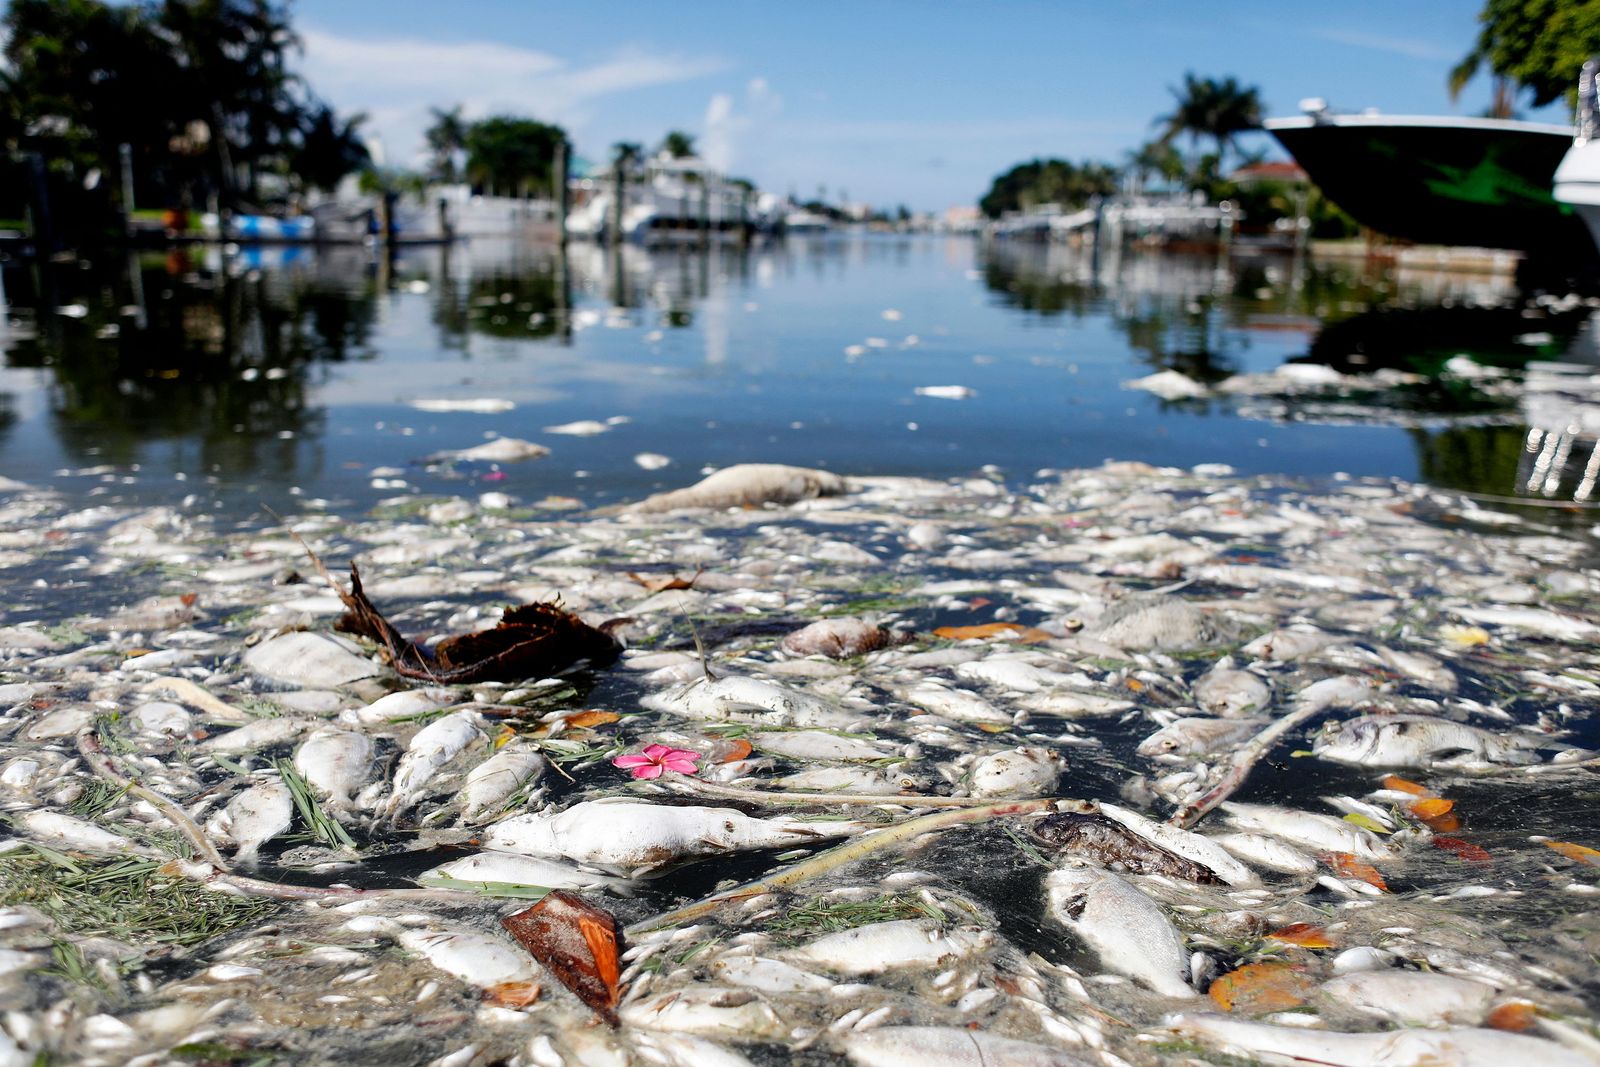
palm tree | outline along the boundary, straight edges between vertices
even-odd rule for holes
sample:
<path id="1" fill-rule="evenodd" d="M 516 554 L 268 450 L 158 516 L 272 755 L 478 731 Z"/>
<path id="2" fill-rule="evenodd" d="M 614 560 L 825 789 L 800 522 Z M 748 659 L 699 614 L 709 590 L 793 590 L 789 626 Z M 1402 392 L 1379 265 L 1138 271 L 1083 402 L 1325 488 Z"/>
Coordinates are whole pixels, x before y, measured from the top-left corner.
<path id="1" fill-rule="evenodd" d="M 457 181 L 456 155 L 465 148 L 468 127 L 462 117 L 462 107 L 458 105 L 448 110 L 432 107 L 433 123 L 424 133 L 432 158 L 433 176 L 442 182 L 452 184 Z"/>
<path id="2" fill-rule="evenodd" d="M 696 148 L 693 136 L 683 131 L 674 130 L 668 132 L 662 140 L 660 149 L 672 158 L 682 158 L 695 156 Z"/>
<path id="3" fill-rule="evenodd" d="M 1170 87 L 1178 105 L 1173 113 L 1155 120 L 1165 128 L 1158 143 L 1168 144 L 1180 134 L 1188 134 L 1194 146 L 1202 136 L 1212 138 L 1216 144 L 1219 167 L 1238 133 L 1260 128 L 1263 109 L 1257 87 L 1242 87 L 1232 75 L 1220 80 L 1186 72 L 1182 88 Z"/>
<path id="4" fill-rule="evenodd" d="M 367 119 L 366 114 L 357 114 L 341 123 L 331 108 L 321 104 L 308 115 L 301 136 L 301 141 L 292 163 L 292 171 L 311 187 L 330 191 L 347 175 L 363 167 L 370 161 L 369 152 L 357 130 Z"/>

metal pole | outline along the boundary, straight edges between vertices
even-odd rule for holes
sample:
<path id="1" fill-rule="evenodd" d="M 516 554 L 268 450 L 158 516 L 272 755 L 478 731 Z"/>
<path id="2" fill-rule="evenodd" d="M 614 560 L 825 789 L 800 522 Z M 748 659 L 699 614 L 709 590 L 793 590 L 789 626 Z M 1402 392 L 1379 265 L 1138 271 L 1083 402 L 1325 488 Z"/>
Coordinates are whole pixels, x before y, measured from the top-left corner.
<path id="1" fill-rule="evenodd" d="M 123 143 L 118 146 L 121 177 L 121 194 L 124 219 L 125 235 L 130 238 L 134 235 L 134 222 L 135 200 L 131 144 Z"/>

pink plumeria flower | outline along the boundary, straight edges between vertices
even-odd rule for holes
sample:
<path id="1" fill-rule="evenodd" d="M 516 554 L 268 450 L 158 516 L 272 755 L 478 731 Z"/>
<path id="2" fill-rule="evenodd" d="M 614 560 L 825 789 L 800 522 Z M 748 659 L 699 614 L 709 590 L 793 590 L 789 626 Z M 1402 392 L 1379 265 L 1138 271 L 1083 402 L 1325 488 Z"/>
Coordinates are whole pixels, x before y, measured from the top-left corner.
<path id="1" fill-rule="evenodd" d="M 641 754 L 630 754 L 617 757 L 612 761 L 614 766 L 628 770 L 635 779 L 654 779 L 660 777 L 664 770 L 687 775 L 696 774 L 698 769 L 695 764 L 701 758 L 700 754 L 691 751 L 675 749 L 659 744 L 648 745 Z"/>

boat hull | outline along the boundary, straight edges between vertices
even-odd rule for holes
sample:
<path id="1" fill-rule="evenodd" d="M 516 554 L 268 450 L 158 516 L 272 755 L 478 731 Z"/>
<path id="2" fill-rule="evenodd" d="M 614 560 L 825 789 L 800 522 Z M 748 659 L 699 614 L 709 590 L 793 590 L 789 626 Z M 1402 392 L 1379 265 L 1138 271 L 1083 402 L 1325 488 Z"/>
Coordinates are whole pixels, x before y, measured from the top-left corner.
<path id="1" fill-rule="evenodd" d="M 1384 234 L 1417 243 L 1515 249 L 1534 254 L 1592 257 L 1595 250 L 1585 227 L 1568 206 L 1558 203 L 1552 194 L 1555 171 L 1572 144 L 1572 130 L 1559 126 L 1498 120 L 1430 119 L 1377 116 L 1339 116 L 1271 121 L 1265 125 L 1332 201 L 1363 225 Z"/>

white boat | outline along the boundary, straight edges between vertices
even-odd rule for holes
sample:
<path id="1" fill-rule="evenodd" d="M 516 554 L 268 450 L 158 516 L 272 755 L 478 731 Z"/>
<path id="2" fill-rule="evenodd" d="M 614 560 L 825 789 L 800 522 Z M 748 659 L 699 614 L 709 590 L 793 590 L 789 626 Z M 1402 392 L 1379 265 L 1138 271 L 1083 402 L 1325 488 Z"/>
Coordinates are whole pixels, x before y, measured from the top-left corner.
<path id="1" fill-rule="evenodd" d="M 1576 132 L 1572 144 L 1556 170 L 1554 177 L 1554 197 L 1559 202 L 1572 207 L 1587 225 L 1596 245 L 1600 247 L 1600 113 L 1600 86 L 1597 82 L 1600 61 L 1592 59 L 1584 64 L 1580 76 Z"/>
<path id="2" fill-rule="evenodd" d="M 698 157 L 674 157 L 661 153 L 647 161 L 641 174 L 626 175 L 620 224 L 621 238 L 646 244 L 677 239 L 695 240 L 712 235 L 735 235 L 759 222 L 753 191 L 743 183 L 732 181 Z M 574 237 L 609 240 L 616 223 L 615 197 L 617 184 L 614 170 L 606 169 L 578 183 L 575 206 L 568 216 L 568 234 Z"/>

